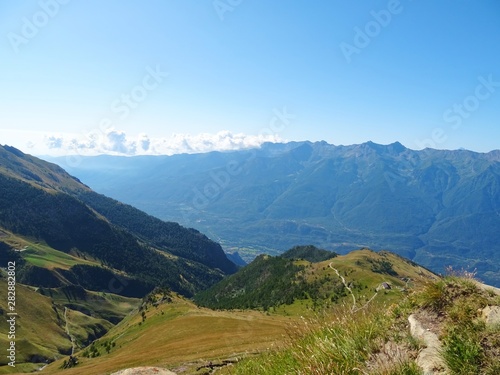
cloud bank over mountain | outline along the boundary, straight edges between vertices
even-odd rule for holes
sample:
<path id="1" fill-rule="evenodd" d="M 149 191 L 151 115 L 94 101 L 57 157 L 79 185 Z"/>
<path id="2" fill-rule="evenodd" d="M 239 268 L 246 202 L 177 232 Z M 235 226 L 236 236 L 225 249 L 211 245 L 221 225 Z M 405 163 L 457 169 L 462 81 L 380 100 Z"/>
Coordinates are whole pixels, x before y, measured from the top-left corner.
<path id="1" fill-rule="evenodd" d="M 103 154 L 132 156 L 137 155 L 169 155 L 183 153 L 199 153 L 204 152 L 237 150 L 257 147 L 266 142 L 283 142 L 284 140 L 276 134 L 268 133 L 261 133 L 257 135 L 251 135 L 223 130 L 216 133 L 202 133 L 198 134 L 174 133 L 168 137 L 152 137 L 145 133 L 141 133 L 133 135 L 114 128 L 103 131 L 94 131 L 86 134 L 56 133 L 51 134 L 43 133 L 30 133 L 29 137 L 11 129 L 10 136 L 3 141 L 8 145 L 10 140 L 21 137 L 32 140 L 25 143 L 24 151 L 40 155 L 60 156 L 65 155 L 78 155 L 87 156 Z"/>

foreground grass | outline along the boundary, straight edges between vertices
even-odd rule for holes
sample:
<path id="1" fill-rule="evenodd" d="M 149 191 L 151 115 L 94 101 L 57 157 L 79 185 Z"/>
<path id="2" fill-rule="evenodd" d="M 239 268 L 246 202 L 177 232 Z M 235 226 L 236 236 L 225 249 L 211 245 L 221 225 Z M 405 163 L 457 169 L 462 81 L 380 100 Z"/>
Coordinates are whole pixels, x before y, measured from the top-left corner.
<path id="1" fill-rule="evenodd" d="M 269 352 L 243 361 L 234 367 L 226 369 L 220 373 L 227 374 L 248 374 L 252 373 L 276 375 L 281 374 L 309 374 L 313 375 L 326 374 L 420 374 L 419 370 L 410 358 L 391 358 L 387 356 L 378 358 L 375 354 L 383 352 L 383 344 L 395 338 L 391 331 L 397 320 L 391 309 L 382 310 L 377 308 L 362 310 L 352 313 L 349 306 L 335 308 L 326 316 L 319 317 L 316 321 L 303 321 L 291 327 L 288 336 L 288 342 L 284 343 L 282 348 L 274 352 Z"/>
<path id="2" fill-rule="evenodd" d="M 409 335 L 407 321 L 409 315 L 417 312 L 432 319 L 442 344 L 441 355 L 447 368 L 447 373 L 453 375 L 483 374 L 488 375 L 500 374 L 500 326 L 488 326 L 481 317 L 482 309 L 489 305 L 500 306 L 500 297 L 494 293 L 481 290 L 472 279 L 452 275 L 438 280 L 426 282 L 404 298 L 388 307 L 375 306 L 352 313 L 348 305 L 329 311 L 314 321 L 305 320 L 290 327 L 287 341 L 278 349 L 247 358 L 235 365 L 222 370 L 220 374 L 267 374 L 272 375 L 295 374 L 299 375 L 342 374 L 414 375 L 423 373 L 416 362 L 417 355 L 424 345 Z"/>
<path id="3" fill-rule="evenodd" d="M 453 275 L 431 284 L 427 285 L 418 296 L 418 300 L 423 307 L 439 315 L 442 320 L 441 324 L 443 348 L 442 354 L 450 374 L 463 375 L 477 374 L 494 375 L 500 374 L 500 325 L 488 325 L 481 317 L 483 309 L 488 306 L 500 306 L 500 297 L 493 292 L 480 289 L 475 281 L 469 277 L 460 277 Z"/>

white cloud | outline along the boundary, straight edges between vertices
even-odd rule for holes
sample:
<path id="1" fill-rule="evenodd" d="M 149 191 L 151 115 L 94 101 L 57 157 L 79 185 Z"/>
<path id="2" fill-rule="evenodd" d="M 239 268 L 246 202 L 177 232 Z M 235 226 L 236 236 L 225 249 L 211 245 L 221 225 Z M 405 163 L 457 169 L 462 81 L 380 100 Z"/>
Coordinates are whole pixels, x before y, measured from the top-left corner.
<path id="1" fill-rule="evenodd" d="M 110 129 L 106 132 L 94 132 L 83 135 L 68 133 L 49 134 L 40 132 L 28 134 L 24 132 L 17 137 L 11 137 L 12 141 L 6 143 L 17 147 L 26 152 L 37 155 L 47 155 L 58 156 L 75 154 L 82 155 L 96 155 L 100 154 L 123 155 L 169 155 L 183 153 L 198 153 L 214 151 L 226 151 L 258 147 L 265 142 L 284 142 L 277 134 L 267 134 L 251 135 L 240 133 L 233 133 L 226 130 L 215 133 L 206 133 L 194 134 L 174 133 L 169 137 L 153 138 L 144 133 L 133 135 L 127 134 L 123 131 L 115 129 Z"/>
<path id="2" fill-rule="evenodd" d="M 47 138 L 47 146 L 51 149 L 58 149 L 62 147 L 63 139 L 59 137 L 52 136 Z"/>
<path id="3" fill-rule="evenodd" d="M 147 134 L 141 133 L 143 134 L 139 134 L 138 139 L 138 143 L 139 141 L 140 148 L 143 152 L 147 152 L 149 150 L 151 143 L 151 142 Z"/>

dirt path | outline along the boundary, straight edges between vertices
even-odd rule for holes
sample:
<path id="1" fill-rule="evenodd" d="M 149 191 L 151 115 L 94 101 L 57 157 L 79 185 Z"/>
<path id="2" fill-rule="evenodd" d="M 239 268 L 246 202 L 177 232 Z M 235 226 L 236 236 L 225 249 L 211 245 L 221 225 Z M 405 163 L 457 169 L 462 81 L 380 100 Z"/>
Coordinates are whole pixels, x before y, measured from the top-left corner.
<path id="1" fill-rule="evenodd" d="M 378 291 L 376 291 L 374 295 L 362 306 L 361 307 L 357 307 L 357 301 L 355 296 L 352 290 L 348 285 L 344 277 L 340 274 L 338 270 L 332 266 L 332 261 L 330 264 L 329 262 L 329 267 L 334 270 L 337 275 L 341 280 L 344 286 L 349 292 L 351 295 L 353 300 L 353 304 L 351 308 L 351 312 L 356 312 L 365 308 L 377 297 L 378 293 Z"/>
<path id="2" fill-rule="evenodd" d="M 329 267 L 334 270 L 337 275 L 341 280 L 345 288 L 348 290 L 352 297 L 353 301 L 353 305 L 351 309 L 351 311 L 357 310 L 356 309 L 356 305 L 357 303 L 356 298 L 354 294 L 351 289 L 346 282 L 344 277 L 340 275 L 339 271 L 331 265 L 333 264 L 331 263 L 329 263 Z"/>
<path id="3" fill-rule="evenodd" d="M 378 291 L 365 303 L 366 304 L 356 310 L 357 311 L 365 308 L 375 299 L 378 294 Z"/>
<path id="4" fill-rule="evenodd" d="M 74 355 L 75 347 L 74 337 L 70 334 L 67 317 L 67 307 L 64 307 L 64 312 L 65 326 L 65 330 L 67 334 L 70 338 L 72 345 L 72 349 L 71 353 L 72 357 Z"/>

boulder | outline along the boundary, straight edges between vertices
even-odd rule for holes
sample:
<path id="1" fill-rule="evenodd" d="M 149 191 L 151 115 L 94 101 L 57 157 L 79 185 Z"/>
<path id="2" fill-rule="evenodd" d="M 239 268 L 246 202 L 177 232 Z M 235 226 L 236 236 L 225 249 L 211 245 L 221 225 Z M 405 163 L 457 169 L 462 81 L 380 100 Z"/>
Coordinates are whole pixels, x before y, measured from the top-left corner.
<path id="1" fill-rule="evenodd" d="M 429 375 L 446 374 L 446 366 L 440 354 L 442 349 L 441 343 L 437 335 L 429 330 L 424 328 L 420 322 L 414 314 L 409 316 L 408 320 L 410 324 L 410 331 L 412 336 L 423 343 L 426 347 L 420 351 L 416 360 L 418 366 L 422 368 L 424 375 Z"/>
<path id="2" fill-rule="evenodd" d="M 486 306 L 482 311 L 482 315 L 481 313 L 482 318 L 486 323 L 488 325 L 500 325 L 500 306 Z"/>

